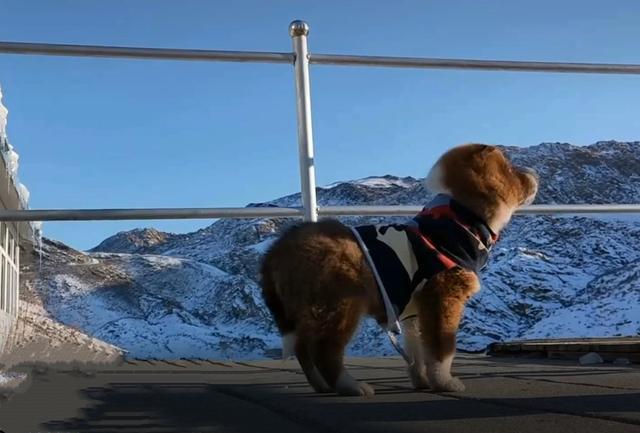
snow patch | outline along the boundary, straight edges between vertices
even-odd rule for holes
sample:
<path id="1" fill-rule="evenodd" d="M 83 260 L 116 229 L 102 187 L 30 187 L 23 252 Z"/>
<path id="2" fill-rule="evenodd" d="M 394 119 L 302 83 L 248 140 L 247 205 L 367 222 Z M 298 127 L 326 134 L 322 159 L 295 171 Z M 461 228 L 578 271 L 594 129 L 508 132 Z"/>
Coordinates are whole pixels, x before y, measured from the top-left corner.
<path id="1" fill-rule="evenodd" d="M 346 183 L 359 185 L 374 188 L 390 188 L 394 187 L 409 188 L 414 184 L 403 179 L 390 176 L 380 177 L 375 177 L 375 176 L 347 182 L 341 181 L 332 183 L 321 188 L 327 189 L 331 189 Z"/>
<path id="2" fill-rule="evenodd" d="M 11 372 L 0 372 L 0 388 L 15 388 L 27 378 L 27 373 Z"/>
<path id="3" fill-rule="evenodd" d="M 251 246 L 249 248 L 257 253 L 261 254 L 265 254 L 274 242 L 276 238 L 270 238 L 272 239 L 267 239 Z"/>

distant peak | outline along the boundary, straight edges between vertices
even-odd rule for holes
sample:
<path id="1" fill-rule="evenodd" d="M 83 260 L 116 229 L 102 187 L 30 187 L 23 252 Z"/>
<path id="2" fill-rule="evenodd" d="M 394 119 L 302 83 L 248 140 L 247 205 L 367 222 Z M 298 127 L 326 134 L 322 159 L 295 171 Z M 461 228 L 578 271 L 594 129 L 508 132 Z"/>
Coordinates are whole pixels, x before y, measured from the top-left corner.
<path id="1" fill-rule="evenodd" d="M 331 189 L 344 184 L 357 185 L 375 188 L 391 188 L 395 187 L 408 188 L 412 186 L 416 182 L 415 178 L 409 176 L 405 177 L 400 177 L 388 174 L 380 176 L 370 176 L 365 178 L 347 181 L 340 181 L 332 183 L 323 187 L 325 189 Z"/>
<path id="2" fill-rule="evenodd" d="M 153 228 L 138 228 L 126 231 L 122 231 L 104 240 L 100 244 L 88 251 L 95 252 L 108 252 L 131 253 L 136 252 L 147 247 L 154 246 L 165 243 L 172 235 L 171 233 L 163 232 Z"/>
<path id="3" fill-rule="evenodd" d="M 154 228 L 138 228 L 127 231 L 122 231 L 117 234 L 141 235 L 150 235 L 167 234 L 164 232 L 162 232 Z"/>

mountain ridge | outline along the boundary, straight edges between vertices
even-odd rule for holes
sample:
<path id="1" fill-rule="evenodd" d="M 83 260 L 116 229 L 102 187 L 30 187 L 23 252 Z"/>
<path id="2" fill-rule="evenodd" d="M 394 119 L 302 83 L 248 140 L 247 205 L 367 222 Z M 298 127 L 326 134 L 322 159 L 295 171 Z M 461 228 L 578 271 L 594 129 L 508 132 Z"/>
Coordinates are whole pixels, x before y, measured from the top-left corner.
<path id="1" fill-rule="evenodd" d="M 78 252 L 69 265 L 69 255 L 60 254 L 60 245 L 46 242 L 39 289 L 48 311 L 62 321 L 128 350 L 135 357 L 261 357 L 276 352 L 280 341 L 261 298 L 257 280 L 259 260 L 280 231 L 297 219 L 258 218 L 239 220 L 221 220 L 193 233 L 173 234 L 150 229 L 138 229 L 111 236 L 86 253 Z M 518 216 L 503 232 L 482 278 L 482 291 L 469 302 L 459 336 L 461 349 L 482 350 L 490 342 L 504 339 L 572 336 L 579 332 L 588 336 L 640 334 L 640 313 L 634 305 L 640 305 L 636 288 L 640 283 L 640 273 L 632 271 L 640 262 L 640 217 Z M 542 180 L 536 203 L 640 203 L 640 142 L 601 141 L 585 147 L 561 143 L 545 143 L 527 148 L 503 147 L 515 163 L 537 169 Z M 375 204 L 422 205 L 432 197 L 417 177 L 382 175 L 317 188 L 318 201 L 321 206 Z M 367 320 L 349 350 L 357 355 L 394 353 L 373 322 Z M 300 206 L 300 194 L 293 194 L 250 206 Z M 406 220 L 400 217 L 355 217 L 342 218 L 345 223 L 356 224 Z"/>

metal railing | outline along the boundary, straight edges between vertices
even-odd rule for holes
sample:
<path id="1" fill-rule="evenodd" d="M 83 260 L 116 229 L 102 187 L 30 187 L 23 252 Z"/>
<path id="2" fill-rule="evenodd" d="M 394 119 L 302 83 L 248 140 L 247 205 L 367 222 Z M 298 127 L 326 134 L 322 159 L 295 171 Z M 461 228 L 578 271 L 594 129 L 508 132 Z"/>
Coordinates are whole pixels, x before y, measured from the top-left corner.
<path id="1" fill-rule="evenodd" d="M 68 221 L 129 220 L 197 219 L 230 218 L 251 218 L 274 217 L 278 218 L 293 217 L 305 217 L 305 210 L 301 207 L 270 207 L 228 208 L 164 208 L 142 209 L 74 209 L 36 210 L 6 210 L 0 211 L 0 220 L 13 222 L 22 221 Z M 610 213 L 615 214 L 640 213 L 640 204 L 584 205 L 539 205 L 527 206 L 517 210 L 516 214 L 522 215 L 543 214 L 597 214 Z M 371 206 L 361 205 L 359 206 L 324 206 L 317 208 L 317 215 L 322 216 L 413 216 L 421 210 L 421 206 Z"/>
<path id="2" fill-rule="evenodd" d="M 90 57 L 169 60 L 248 62 L 286 63 L 293 64 L 296 56 L 292 53 L 236 51 L 204 50 L 176 49 L 129 47 L 97 46 L 61 44 L 6 42 L 0 42 L 0 52 L 10 54 L 44 55 L 55 56 Z"/>
<path id="3" fill-rule="evenodd" d="M 302 208 L 268 207 L 226 208 L 157 208 L 135 209 L 71 209 L 49 210 L 0 210 L 0 221 L 58 221 L 103 220 L 182 219 L 281 217 L 302 217 L 306 220 L 315 221 L 319 216 L 374 215 L 413 215 L 421 209 L 417 206 L 334 206 L 318 207 L 316 196 L 313 135 L 312 126 L 309 65 L 375 66 L 382 67 L 442 69 L 488 70 L 499 71 L 615 74 L 640 74 L 640 64 L 613 64 L 480 60 L 369 56 L 322 54 L 311 54 L 308 49 L 309 26 L 304 21 L 294 21 L 288 26 L 294 49 L 292 53 L 146 48 L 9 42 L 0 42 L 0 53 L 13 54 L 170 60 L 277 63 L 293 64 L 296 93 L 299 156 Z M 518 214 L 578 214 L 601 213 L 640 213 L 640 204 L 612 204 L 608 205 L 539 205 L 527 206 L 519 210 Z"/>

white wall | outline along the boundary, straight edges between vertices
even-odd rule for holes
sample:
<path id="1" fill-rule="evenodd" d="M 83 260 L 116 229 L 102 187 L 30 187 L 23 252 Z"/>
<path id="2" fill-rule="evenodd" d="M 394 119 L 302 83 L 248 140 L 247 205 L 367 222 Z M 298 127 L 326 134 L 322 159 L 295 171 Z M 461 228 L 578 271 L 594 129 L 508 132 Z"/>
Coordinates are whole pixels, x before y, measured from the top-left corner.
<path id="1" fill-rule="evenodd" d="M 10 331 L 14 324 L 15 320 L 15 316 L 7 313 L 3 311 L 0 311 L 0 354 L 4 351 L 5 346 L 7 342 Z"/>

